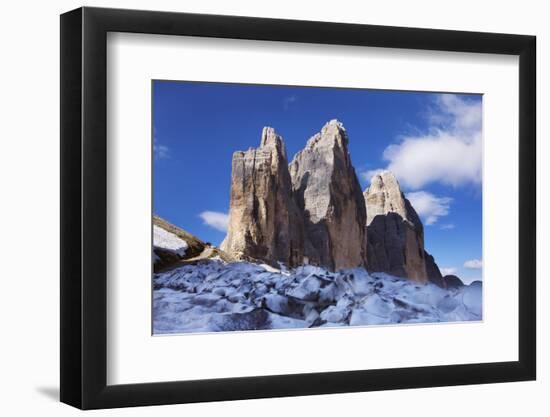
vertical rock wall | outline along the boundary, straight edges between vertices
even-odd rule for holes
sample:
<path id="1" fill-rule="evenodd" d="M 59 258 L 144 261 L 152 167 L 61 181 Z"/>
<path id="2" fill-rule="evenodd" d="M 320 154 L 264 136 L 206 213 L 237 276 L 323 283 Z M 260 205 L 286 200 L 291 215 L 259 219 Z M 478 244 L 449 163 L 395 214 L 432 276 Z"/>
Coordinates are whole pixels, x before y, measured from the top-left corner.
<path id="1" fill-rule="evenodd" d="M 427 282 L 428 278 L 425 259 L 423 226 L 417 214 L 412 206 L 402 193 L 398 181 L 390 171 L 385 171 L 371 178 L 371 185 L 364 193 L 367 215 L 367 228 L 369 261 L 368 266 L 369 270 L 383 272 L 421 282 Z"/>
<path id="2" fill-rule="evenodd" d="M 331 120 L 320 131 L 308 140 L 306 147 L 296 155 L 290 165 L 290 172 L 294 197 L 299 209 L 303 212 L 306 235 L 304 253 L 310 263 L 325 266 L 333 270 L 366 266 L 366 243 L 365 232 L 366 210 L 359 183 L 349 155 L 347 134 L 342 124 L 336 120 Z"/>
<path id="3" fill-rule="evenodd" d="M 239 259 L 261 260 L 273 264 L 281 262 L 291 266 L 301 264 L 303 259 L 303 225 L 301 216 L 292 197 L 292 190 L 285 147 L 281 137 L 272 128 L 266 127 L 262 133 L 260 147 L 234 153 L 232 163 L 232 174 L 228 233 L 220 248 Z"/>
<path id="4" fill-rule="evenodd" d="M 348 150 L 348 136 L 342 124 L 333 119 L 308 141 L 304 149 L 297 153 L 289 166 L 283 140 L 272 128 L 264 127 L 259 148 L 235 152 L 233 156 L 229 222 L 228 233 L 220 248 L 238 259 L 261 261 L 274 265 L 283 263 L 291 267 L 308 263 L 335 270 L 365 266 L 372 272 L 384 272 L 424 283 L 429 281 L 444 286 L 441 274 L 433 258 L 424 250 L 424 229 L 419 216 L 401 191 L 398 181 L 391 172 L 385 171 L 373 177 L 369 188 L 362 193 Z"/>

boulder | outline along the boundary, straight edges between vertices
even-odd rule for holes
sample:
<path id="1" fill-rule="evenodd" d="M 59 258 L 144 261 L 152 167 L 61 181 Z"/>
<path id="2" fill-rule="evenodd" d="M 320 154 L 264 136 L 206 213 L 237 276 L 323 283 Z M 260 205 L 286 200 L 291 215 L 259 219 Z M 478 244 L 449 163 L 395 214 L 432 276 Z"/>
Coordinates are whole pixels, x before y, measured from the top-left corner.
<path id="1" fill-rule="evenodd" d="M 321 281 L 317 277 L 313 276 L 309 276 L 303 280 L 294 288 L 290 290 L 287 294 L 292 297 L 302 300 L 307 301 L 313 301 L 319 299 L 319 293 L 321 286 Z"/>
<path id="2" fill-rule="evenodd" d="M 303 214 L 305 235 L 304 246 L 304 262 L 324 266 L 332 271 L 366 265 L 366 241 L 365 234 L 366 210 L 359 183 L 348 150 L 348 137 L 343 125 L 336 120 L 331 120 L 316 134 L 308 140 L 305 148 L 296 154 L 290 165 L 293 195 L 297 205 Z"/>

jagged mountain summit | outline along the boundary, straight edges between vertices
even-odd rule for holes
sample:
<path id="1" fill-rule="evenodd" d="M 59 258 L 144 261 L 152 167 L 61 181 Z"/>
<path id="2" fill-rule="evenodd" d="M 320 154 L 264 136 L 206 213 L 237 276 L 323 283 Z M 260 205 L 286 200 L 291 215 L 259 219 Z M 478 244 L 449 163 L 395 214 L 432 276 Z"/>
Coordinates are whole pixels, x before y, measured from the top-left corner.
<path id="1" fill-rule="evenodd" d="M 368 266 L 369 270 L 388 273 L 396 276 L 405 277 L 418 282 L 424 282 L 428 280 L 424 247 L 424 233 L 423 226 L 417 213 L 401 191 L 398 181 L 391 171 L 384 171 L 373 176 L 371 180 L 371 185 L 365 190 L 364 195 L 367 211 L 367 228 L 369 261 Z"/>
<path id="2" fill-rule="evenodd" d="M 239 150 L 233 154 L 228 233 L 221 245 L 221 249 L 232 254 L 236 259 L 251 260 L 258 260 L 273 264 L 281 262 L 291 266 L 301 264 L 303 259 L 303 221 L 292 195 L 292 188 L 284 142 L 272 127 L 265 127 L 262 132 L 260 147 L 243 152 Z"/>
<path id="3" fill-rule="evenodd" d="M 441 287 L 446 286 L 434 258 L 424 250 L 424 229 L 419 216 L 401 191 L 398 181 L 391 172 L 386 171 L 374 176 L 368 189 L 362 192 L 348 149 L 348 135 L 342 123 L 332 119 L 317 133 L 308 140 L 304 148 L 295 155 L 292 162 L 288 164 L 284 142 L 273 128 L 267 127 L 263 129 L 259 148 L 234 152 L 232 163 L 231 195 L 228 232 L 220 248 L 237 259 L 254 261 L 276 266 L 280 263 L 293 267 L 308 264 L 320 266 L 330 271 L 362 267 L 374 272 L 381 272 L 423 283 L 430 281 Z"/>
<path id="4" fill-rule="evenodd" d="M 342 124 L 333 119 L 306 143 L 306 147 L 296 155 L 289 167 L 283 140 L 270 126 L 263 129 L 260 147 L 233 153 L 229 222 L 228 233 L 221 246 L 223 250 L 240 259 L 256 260 L 275 265 L 280 262 L 292 267 L 310 263 L 323 266 L 331 270 L 366 266 L 366 245 L 365 230 L 366 212 L 360 186 L 349 156 L 347 135 Z"/>
<path id="5" fill-rule="evenodd" d="M 319 132 L 309 139 L 304 149 L 297 153 L 290 165 L 290 173 L 294 199 L 303 214 L 307 241 L 304 247 L 304 252 L 308 262 L 326 267 L 331 270 L 336 270 L 366 265 L 366 247 L 365 230 L 366 212 L 359 182 L 349 155 L 347 134 L 342 123 L 336 120 L 330 120 Z"/>

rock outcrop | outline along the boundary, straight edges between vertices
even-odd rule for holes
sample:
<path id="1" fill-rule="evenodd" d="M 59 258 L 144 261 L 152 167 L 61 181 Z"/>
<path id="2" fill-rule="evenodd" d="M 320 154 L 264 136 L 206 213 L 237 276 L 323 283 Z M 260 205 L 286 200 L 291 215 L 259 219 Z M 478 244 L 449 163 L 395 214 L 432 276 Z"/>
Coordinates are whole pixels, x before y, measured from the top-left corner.
<path id="1" fill-rule="evenodd" d="M 426 264 L 426 269 L 428 280 L 432 283 L 442 288 L 446 288 L 446 284 L 439 268 L 435 261 L 433 256 L 426 251 L 424 251 Z"/>
<path id="2" fill-rule="evenodd" d="M 366 209 L 360 186 L 348 151 L 348 137 L 342 124 L 336 120 L 331 120 L 319 132 L 309 139 L 305 148 L 297 153 L 290 165 L 290 171 L 294 198 L 304 217 L 305 232 L 304 255 L 307 262 L 334 270 L 366 266 L 366 240 L 365 235 Z"/>
<path id="3" fill-rule="evenodd" d="M 367 237 L 368 267 L 370 271 L 384 272 L 394 275 L 408 278 L 418 282 L 428 282 L 428 276 L 426 262 L 426 254 L 424 250 L 424 235 L 423 226 L 415 210 L 402 193 L 398 181 L 390 171 L 385 171 L 372 177 L 370 187 L 365 190 L 364 195 L 367 213 Z"/>
<path id="4" fill-rule="evenodd" d="M 443 277 L 444 285 L 445 283 L 444 288 L 449 289 L 458 289 L 465 286 L 464 285 L 464 284 L 460 278 L 455 275 L 447 275 Z"/>
<path id="5" fill-rule="evenodd" d="M 276 266 L 279 262 L 291 267 L 306 264 L 321 266 L 332 271 L 365 266 L 372 272 L 384 272 L 423 283 L 430 282 L 445 288 L 445 281 L 433 257 L 424 250 L 424 232 L 422 222 L 410 203 L 404 196 L 394 175 L 386 171 L 374 176 L 368 189 L 363 194 L 348 152 L 348 138 L 344 126 L 336 120 L 331 120 L 316 134 L 308 140 L 305 148 L 297 153 L 289 166 L 283 140 L 272 128 L 264 127 L 259 148 L 234 153 L 232 163 L 231 195 L 228 233 L 220 248 L 236 259 L 259 261 Z"/>
<path id="6" fill-rule="evenodd" d="M 170 269 L 212 258 L 219 258 L 227 262 L 231 262 L 235 260 L 222 250 L 202 241 L 190 233 L 170 223 L 157 215 L 153 215 L 153 269 L 155 273 L 164 272 Z"/>
<path id="7" fill-rule="evenodd" d="M 260 260 L 273 265 L 281 262 L 293 267 L 303 262 L 303 224 L 301 216 L 292 197 L 292 189 L 285 147 L 282 139 L 271 127 L 264 127 L 262 134 L 260 148 L 238 151 L 233 154 L 229 222 L 228 233 L 220 248 L 238 259 Z"/>

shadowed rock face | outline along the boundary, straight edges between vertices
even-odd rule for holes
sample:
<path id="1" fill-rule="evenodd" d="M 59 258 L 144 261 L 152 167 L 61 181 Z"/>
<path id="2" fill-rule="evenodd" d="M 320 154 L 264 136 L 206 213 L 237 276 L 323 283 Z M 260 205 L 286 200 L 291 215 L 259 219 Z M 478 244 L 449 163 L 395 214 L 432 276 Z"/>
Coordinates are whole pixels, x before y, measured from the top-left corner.
<path id="1" fill-rule="evenodd" d="M 426 270 L 429 281 L 434 284 L 442 288 L 446 288 L 447 286 L 438 266 L 435 262 L 434 257 L 426 251 L 425 252 Z"/>
<path id="2" fill-rule="evenodd" d="M 359 183 L 348 152 L 348 137 L 342 124 L 336 120 L 331 120 L 320 131 L 308 140 L 306 147 L 296 155 L 290 165 L 290 173 L 292 180 L 293 195 L 299 209 L 303 212 L 306 237 L 304 244 L 304 254 L 308 262 L 335 270 L 366 265 L 366 243 L 365 232 L 366 210 Z"/>
<path id="3" fill-rule="evenodd" d="M 464 284 L 460 278 L 455 275 L 447 275 L 443 277 L 444 285 L 445 283 L 445 288 L 450 289 L 456 289 L 460 288 L 464 286 Z"/>
<path id="4" fill-rule="evenodd" d="M 260 148 L 235 152 L 233 156 L 229 222 L 228 233 L 221 246 L 223 250 L 228 252 L 238 259 L 250 259 L 261 260 L 271 264 L 282 262 L 291 266 L 301 264 L 303 259 L 303 224 L 301 216 L 292 197 L 292 190 L 285 147 L 281 137 L 269 126 L 263 129 Z"/>
<path id="5" fill-rule="evenodd" d="M 428 276 L 425 259 L 423 226 L 417 214 L 412 206 L 402 193 L 398 182 L 394 175 L 387 170 L 371 178 L 371 185 L 364 193 L 364 197 L 367 211 L 368 263 L 368 268 L 372 271 L 383 272 L 421 282 L 428 282 Z"/>

